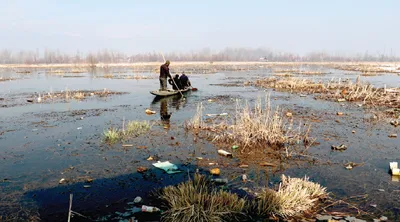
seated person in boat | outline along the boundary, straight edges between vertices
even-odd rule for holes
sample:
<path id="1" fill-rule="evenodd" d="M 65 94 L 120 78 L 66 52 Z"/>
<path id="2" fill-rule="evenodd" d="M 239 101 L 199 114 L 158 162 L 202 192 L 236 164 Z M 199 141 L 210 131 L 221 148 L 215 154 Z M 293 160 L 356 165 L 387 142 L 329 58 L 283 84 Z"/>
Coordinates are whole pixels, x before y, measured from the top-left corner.
<path id="1" fill-rule="evenodd" d="M 185 74 L 185 72 L 182 72 L 182 74 L 179 79 L 180 79 L 180 83 L 182 88 L 180 89 L 184 89 L 187 88 L 191 86 L 191 84 L 188 77 Z"/>
<path id="2" fill-rule="evenodd" d="M 174 80 L 170 79 L 168 80 L 169 84 L 171 84 L 174 90 L 177 90 L 182 88 L 181 86 L 181 82 L 178 74 L 176 74 L 174 78 L 172 79 Z"/>

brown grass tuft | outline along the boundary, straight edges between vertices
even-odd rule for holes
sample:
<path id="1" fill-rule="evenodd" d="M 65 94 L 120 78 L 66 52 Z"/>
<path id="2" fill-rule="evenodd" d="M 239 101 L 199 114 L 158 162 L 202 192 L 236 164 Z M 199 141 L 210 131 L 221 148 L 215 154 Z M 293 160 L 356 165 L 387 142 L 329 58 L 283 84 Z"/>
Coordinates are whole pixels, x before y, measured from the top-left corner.
<path id="1" fill-rule="evenodd" d="M 234 219 L 243 215 L 246 208 L 246 200 L 238 197 L 236 194 L 220 190 L 214 187 L 209 179 L 201 175 L 195 174 L 194 179 L 180 184 L 176 186 L 170 186 L 163 188 L 160 198 L 167 203 L 168 210 L 163 213 L 163 221 L 209 221 L 211 222 L 224 221 L 228 219 L 234 221 Z"/>

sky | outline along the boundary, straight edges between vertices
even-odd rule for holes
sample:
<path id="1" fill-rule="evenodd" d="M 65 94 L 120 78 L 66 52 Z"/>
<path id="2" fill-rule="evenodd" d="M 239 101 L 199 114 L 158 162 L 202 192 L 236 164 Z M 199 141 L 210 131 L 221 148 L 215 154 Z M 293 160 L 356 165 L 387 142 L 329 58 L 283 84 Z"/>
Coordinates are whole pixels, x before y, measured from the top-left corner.
<path id="1" fill-rule="evenodd" d="M 180 0 L 14 0 L 0 0 L 0 49 L 23 50 L 49 49 L 72 53 L 77 51 L 86 52 L 106 49 L 129 53 L 160 51 L 169 52 L 173 51 L 184 52 L 206 48 L 217 51 L 227 47 L 269 48 L 273 50 L 303 54 L 312 51 L 325 51 L 331 53 L 371 53 L 400 54 L 400 0 L 394 0 L 263 0 L 200 0 L 194 1 Z"/>

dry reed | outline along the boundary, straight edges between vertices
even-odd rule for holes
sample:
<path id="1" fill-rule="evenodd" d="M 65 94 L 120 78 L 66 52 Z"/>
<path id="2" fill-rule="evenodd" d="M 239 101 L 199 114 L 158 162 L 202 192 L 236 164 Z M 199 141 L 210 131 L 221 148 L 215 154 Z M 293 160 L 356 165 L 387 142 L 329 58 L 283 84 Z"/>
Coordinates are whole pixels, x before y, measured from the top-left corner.
<path id="1" fill-rule="evenodd" d="M 199 129 L 206 130 L 214 142 L 224 144 L 232 144 L 239 145 L 242 153 L 245 152 L 251 151 L 251 149 L 265 148 L 269 145 L 280 148 L 286 145 L 297 143 L 306 138 L 307 132 L 299 128 L 293 128 L 293 121 L 284 121 L 284 116 L 280 108 L 272 108 L 269 95 L 267 95 L 263 104 L 261 97 L 259 98 L 252 109 L 247 101 L 243 106 L 237 100 L 236 111 L 231 117 L 220 118 L 219 122 L 210 124 L 204 122 L 202 118 L 202 104 L 198 105 L 198 110 L 193 118 L 185 124 L 186 129 L 191 129 L 197 132 Z"/>
<path id="2" fill-rule="evenodd" d="M 321 94 L 317 98 L 330 99 L 344 99 L 347 101 L 355 101 L 362 102 L 365 104 L 390 107 L 400 107 L 400 96 L 399 89 L 386 90 L 383 88 L 377 88 L 370 84 L 361 82 L 358 77 L 355 82 L 349 80 L 333 79 L 327 82 L 316 82 L 308 79 L 292 78 L 281 78 L 270 77 L 254 81 L 255 86 L 277 89 L 283 91 L 298 92 L 317 93 Z"/>
<path id="3" fill-rule="evenodd" d="M 246 208 L 246 200 L 238 197 L 236 194 L 217 189 L 207 177 L 195 173 L 194 179 L 177 185 L 178 186 L 170 186 L 163 188 L 160 198 L 167 203 L 168 210 L 163 213 L 163 221 L 206 221 L 213 222 L 224 221 L 228 219 L 231 221 L 235 221 L 241 216 L 243 216 Z"/>

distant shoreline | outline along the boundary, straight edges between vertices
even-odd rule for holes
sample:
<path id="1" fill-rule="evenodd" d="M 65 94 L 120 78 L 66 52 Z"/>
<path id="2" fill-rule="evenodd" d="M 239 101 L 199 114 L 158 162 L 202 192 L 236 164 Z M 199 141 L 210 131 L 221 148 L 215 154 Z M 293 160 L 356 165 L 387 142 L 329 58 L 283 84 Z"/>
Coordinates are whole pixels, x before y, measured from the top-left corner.
<path id="1" fill-rule="evenodd" d="M 195 66 L 226 65 L 236 65 L 240 66 L 251 65 L 306 65 L 318 65 L 341 64 L 345 65 L 348 64 L 378 65 L 400 66 L 400 62 L 271 62 L 259 61 L 255 62 L 253 61 L 243 62 L 239 61 L 211 62 L 198 62 L 194 61 L 190 62 L 182 61 L 176 61 L 178 62 L 171 61 L 171 67 L 178 66 L 190 66 L 197 65 Z M 94 67 L 98 68 L 121 67 L 130 67 L 153 66 L 159 66 L 164 62 L 139 62 L 137 63 L 100 63 L 94 64 L 84 63 L 74 64 L 76 63 L 56 64 L 0 64 L 0 69 L 27 68 L 27 69 L 36 68 L 87 68 Z"/>

